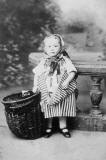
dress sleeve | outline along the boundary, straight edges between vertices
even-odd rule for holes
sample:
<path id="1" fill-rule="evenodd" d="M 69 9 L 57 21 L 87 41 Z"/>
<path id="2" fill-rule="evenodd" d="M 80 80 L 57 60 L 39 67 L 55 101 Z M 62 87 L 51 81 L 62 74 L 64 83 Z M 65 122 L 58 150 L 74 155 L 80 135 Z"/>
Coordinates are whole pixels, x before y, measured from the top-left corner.
<path id="1" fill-rule="evenodd" d="M 38 77 L 35 75 L 34 74 L 34 79 L 32 91 L 35 93 L 38 89 Z"/>
<path id="2" fill-rule="evenodd" d="M 67 71 L 67 73 L 73 72 L 77 72 L 77 70 L 73 64 L 71 60 L 72 59 L 70 59 L 66 57 L 64 57 L 65 61 L 65 65 L 64 63 L 65 66 L 64 66 Z"/>
<path id="3" fill-rule="evenodd" d="M 39 75 L 43 73 L 44 71 L 44 60 L 42 60 L 32 71 L 33 73 Z"/>
<path id="4" fill-rule="evenodd" d="M 35 91 L 39 90 L 38 87 L 38 79 L 39 75 L 41 75 L 44 71 L 44 60 L 43 60 L 31 71 L 34 73 L 34 77 L 33 88 L 32 87 L 33 92 L 37 92 Z"/>

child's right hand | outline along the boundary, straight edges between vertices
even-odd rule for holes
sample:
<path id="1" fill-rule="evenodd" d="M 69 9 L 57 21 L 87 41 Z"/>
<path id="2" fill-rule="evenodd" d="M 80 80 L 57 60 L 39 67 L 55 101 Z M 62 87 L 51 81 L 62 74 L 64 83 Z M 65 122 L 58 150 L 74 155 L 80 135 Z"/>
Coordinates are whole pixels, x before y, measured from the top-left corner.
<path id="1" fill-rule="evenodd" d="M 52 98 L 48 97 L 47 102 L 47 104 L 51 106 L 53 103 L 53 102 Z"/>

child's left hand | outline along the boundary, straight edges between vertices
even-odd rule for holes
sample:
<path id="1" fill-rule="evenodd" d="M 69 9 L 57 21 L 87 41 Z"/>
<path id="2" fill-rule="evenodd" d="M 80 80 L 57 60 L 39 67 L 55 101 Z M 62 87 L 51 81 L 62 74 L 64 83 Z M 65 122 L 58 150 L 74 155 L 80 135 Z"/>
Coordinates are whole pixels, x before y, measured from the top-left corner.
<path id="1" fill-rule="evenodd" d="M 69 81 L 65 80 L 62 84 L 62 88 L 65 89 L 67 89 L 69 84 Z"/>

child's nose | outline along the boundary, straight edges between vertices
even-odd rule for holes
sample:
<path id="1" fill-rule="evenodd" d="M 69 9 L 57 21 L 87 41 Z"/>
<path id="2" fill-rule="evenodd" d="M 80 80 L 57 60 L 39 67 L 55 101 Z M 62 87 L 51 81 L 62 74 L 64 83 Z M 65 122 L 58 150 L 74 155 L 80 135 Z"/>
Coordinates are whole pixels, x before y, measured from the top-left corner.
<path id="1" fill-rule="evenodd" d="M 50 49 L 54 49 L 55 47 L 54 46 Z"/>
<path id="2" fill-rule="evenodd" d="M 51 49 L 52 50 L 54 50 L 53 46 Z"/>

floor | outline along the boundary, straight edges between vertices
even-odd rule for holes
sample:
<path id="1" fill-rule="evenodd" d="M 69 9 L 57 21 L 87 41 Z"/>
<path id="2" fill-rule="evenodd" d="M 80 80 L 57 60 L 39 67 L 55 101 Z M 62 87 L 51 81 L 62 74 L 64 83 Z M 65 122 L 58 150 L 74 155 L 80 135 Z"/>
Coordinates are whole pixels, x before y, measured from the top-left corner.
<path id="1" fill-rule="evenodd" d="M 106 133 L 97 132 L 77 131 L 73 131 L 72 134 L 72 138 L 68 139 L 59 134 L 56 134 L 49 138 L 50 139 L 42 138 L 34 140 L 22 140 L 15 137 L 11 134 L 7 127 L 0 127 L 0 160 L 48 160 L 105 160 L 106 158 Z"/>
<path id="2" fill-rule="evenodd" d="M 80 131 L 76 130 L 72 131 L 72 137 L 70 138 L 65 138 L 59 133 L 54 134 L 53 136 L 47 139 L 43 137 L 38 139 L 32 140 L 26 140 L 20 139 L 14 136 L 10 131 L 8 127 L 5 118 L 4 111 L 4 107 L 1 103 L 0 106 L 0 160 L 106 160 L 106 132 L 96 132 Z M 11 89 L 3 91 L 0 94 L 0 99 L 1 99 L 12 91 Z M 15 90 L 16 92 L 21 90 L 21 88 L 19 88 Z M 86 98 L 86 104 L 88 100 Z"/>

